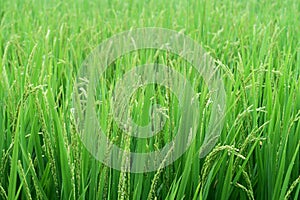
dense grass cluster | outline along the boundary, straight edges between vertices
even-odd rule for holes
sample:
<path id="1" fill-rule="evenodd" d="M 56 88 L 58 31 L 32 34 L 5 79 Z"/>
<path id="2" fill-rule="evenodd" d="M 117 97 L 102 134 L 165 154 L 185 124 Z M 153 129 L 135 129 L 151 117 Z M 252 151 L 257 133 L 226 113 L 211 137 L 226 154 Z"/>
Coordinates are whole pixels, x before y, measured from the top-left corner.
<path id="1" fill-rule="evenodd" d="M 136 0 L 124 1 L 113 0 L 77 1 L 54 1 L 22 0 L 8 1 L 0 0 L 0 199 L 178 199 L 299 199 L 300 195 L 300 57 L 300 4 L 298 0 L 274 1 L 233 1 L 229 0 L 221 1 L 175 1 Z M 99 91 L 103 96 L 99 110 L 100 123 L 110 138 L 119 146 L 140 152 L 148 152 L 160 148 L 172 139 L 180 114 L 176 97 L 166 88 L 156 85 L 151 85 L 140 88 L 132 98 L 132 118 L 139 124 L 146 124 L 151 120 L 147 112 L 151 104 L 159 102 L 168 118 L 166 125 L 158 135 L 150 139 L 140 141 L 123 134 L 110 114 L 109 100 L 117 80 L 133 66 L 155 61 L 172 67 L 188 78 L 199 93 L 201 115 L 196 139 L 186 153 L 170 166 L 150 173 L 138 174 L 121 172 L 107 167 L 95 159 L 84 147 L 77 133 L 78 129 L 72 113 L 72 95 L 74 82 L 82 62 L 94 48 L 104 40 L 117 33 L 133 28 L 150 27 L 162 27 L 183 32 L 196 41 L 215 59 L 223 78 L 227 97 L 227 107 L 224 126 L 216 147 L 205 158 L 199 159 L 199 151 L 211 109 L 209 105 L 209 93 L 206 86 L 189 64 L 175 55 L 149 50 L 134 52 L 119 59 L 110 67 L 102 78 Z"/>

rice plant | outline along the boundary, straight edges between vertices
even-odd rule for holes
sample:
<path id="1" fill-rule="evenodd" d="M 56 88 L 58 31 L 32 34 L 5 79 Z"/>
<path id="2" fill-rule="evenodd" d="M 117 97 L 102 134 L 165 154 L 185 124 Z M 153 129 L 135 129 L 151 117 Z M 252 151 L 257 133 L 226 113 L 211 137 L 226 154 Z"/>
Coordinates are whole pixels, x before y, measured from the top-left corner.
<path id="1" fill-rule="evenodd" d="M 299 199 L 300 195 L 300 44 L 300 2 L 296 0 L 278 1 L 256 0 L 228 1 L 205 0 L 193 1 L 157 1 L 153 0 L 143 1 L 134 0 L 122 1 L 113 0 L 73 1 L 0 0 L 0 199 L 275 199 Z M 171 52 L 147 49 L 131 52 L 118 58 L 107 69 L 99 81 L 95 93 L 102 98 L 97 102 L 98 122 L 109 139 L 120 148 L 135 152 L 151 152 L 162 148 L 176 136 L 182 112 L 179 100 L 171 90 L 158 84 L 150 84 L 139 87 L 132 95 L 128 103 L 130 117 L 137 125 L 144 126 L 153 120 L 152 109 L 159 104 L 158 110 L 165 120 L 158 134 L 150 138 L 136 138 L 125 134 L 113 116 L 111 104 L 118 81 L 135 66 L 151 63 L 163 64 L 175 70 L 189 81 L 196 94 L 199 105 L 199 113 L 195 138 L 186 152 L 171 164 L 151 172 L 135 173 L 113 169 L 96 159 L 83 143 L 80 137 L 80 130 L 73 111 L 74 84 L 84 61 L 99 44 L 116 34 L 141 27 L 162 27 L 182 33 L 199 43 L 214 60 L 223 81 L 226 94 L 226 108 L 223 128 L 215 146 L 205 157 L 199 156 L 212 111 L 211 93 L 205 81 L 187 61 Z"/>

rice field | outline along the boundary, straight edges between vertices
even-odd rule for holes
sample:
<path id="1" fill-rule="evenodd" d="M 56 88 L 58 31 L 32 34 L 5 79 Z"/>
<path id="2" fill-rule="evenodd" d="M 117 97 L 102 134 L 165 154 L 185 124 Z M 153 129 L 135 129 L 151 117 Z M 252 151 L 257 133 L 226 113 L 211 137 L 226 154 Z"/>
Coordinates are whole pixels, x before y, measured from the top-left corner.
<path id="1" fill-rule="evenodd" d="M 128 0 L 124 1 L 110 0 L 73 1 L 19 0 L 8 1 L 0 0 L 0 172 L 0 199 L 223 199 L 291 199 L 296 200 L 300 198 L 300 9 L 300 2 L 296 0 L 272 1 L 265 0 L 183 1 Z M 117 34 L 146 27 L 159 27 L 183 34 L 199 44 L 210 57 L 223 83 L 226 96 L 224 100 L 225 108 L 219 135 L 204 155 L 200 150 L 205 145 L 210 119 L 215 116 L 213 92 L 203 76 L 183 57 L 167 50 L 153 49 L 141 49 L 129 52 L 112 61 L 101 76 L 97 77 L 93 95 L 98 98 L 89 109 L 95 111 L 96 121 L 81 126 L 76 108 L 74 94 L 77 90 L 77 82 L 86 61 L 94 50 L 101 44 Z M 147 154 L 161 149 L 172 142 L 179 133 L 193 132 L 194 138 L 182 154 L 167 165 L 168 151 L 165 159 L 155 161 L 158 165 L 156 169 L 137 172 L 117 169 L 102 162 L 90 150 L 82 138 L 82 132 L 93 132 L 95 123 L 99 125 L 107 137 L 116 147 L 127 151 Z M 195 93 L 192 99 L 197 103 L 197 112 L 181 102 L 188 94 L 186 87 L 174 84 L 173 89 L 183 92 L 183 98 L 170 88 L 149 79 L 150 84 L 141 84 L 132 76 L 125 80 L 126 74 L 134 72 L 135 66 L 145 66 L 151 63 L 153 68 L 140 76 L 145 79 L 152 74 L 160 74 L 163 65 L 177 72 L 178 80 L 184 79 Z M 145 127 L 158 132 L 151 137 L 139 138 L 127 133 L 132 130 L 121 121 L 128 120 L 139 127 Z M 114 160 L 136 168 L 142 163 L 133 163 L 121 157 Z M 138 85 L 132 91 L 125 86 L 130 83 Z M 119 96 L 114 95 L 119 87 L 124 92 Z M 99 147 L 103 155 L 109 147 Z M 98 140 L 88 137 L 89 145 Z M 119 108 L 114 112 L 114 102 Z M 82 94 L 88 91 L 81 88 Z M 126 99 L 127 107 L 122 106 Z M 86 105 L 84 100 L 79 105 Z M 181 146 L 187 145 L 183 140 Z"/>

